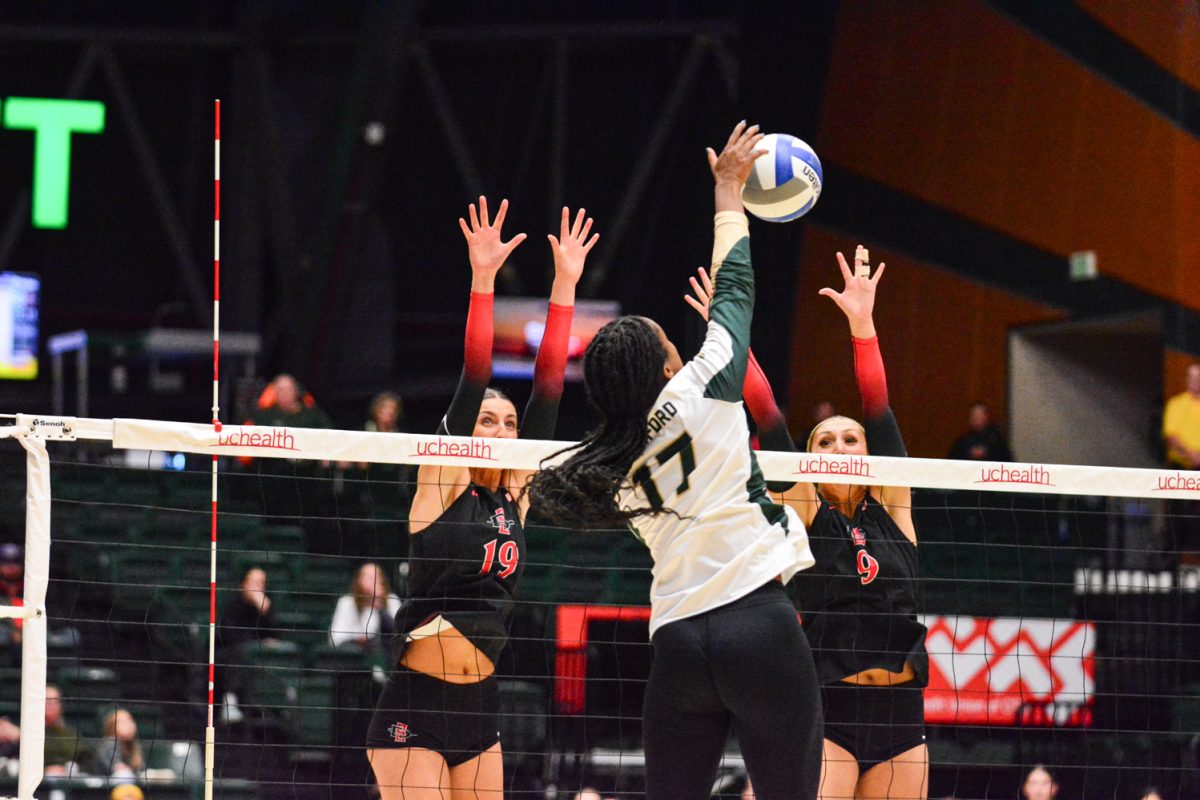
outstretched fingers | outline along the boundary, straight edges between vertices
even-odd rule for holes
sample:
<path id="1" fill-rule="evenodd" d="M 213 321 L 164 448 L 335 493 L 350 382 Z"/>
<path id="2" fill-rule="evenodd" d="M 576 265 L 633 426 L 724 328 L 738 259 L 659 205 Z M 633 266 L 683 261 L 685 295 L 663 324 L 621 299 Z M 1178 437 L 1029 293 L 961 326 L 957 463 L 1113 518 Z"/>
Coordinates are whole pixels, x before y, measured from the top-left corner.
<path id="1" fill-rule="evenodd" d="M 570 212 L 568 207 L 564 206 L 561 211 L 560 220 L 560 230 L 559 239 L 563 241 L 567 240 L 570 234 L 570 229 L 571 225 L 570 220 Z"/>
<path id="2" fill-rule="evenodd" d="M 500 206 L 495 219 L 494 224 L 497 229 L 501 228 L 505 220 L 508 208 L 508 203 L 507 199 L 502 199 Z"/>
<path id="3" fill-rule="evenodd" d="M 731 133 L 725 145 L 726 149 L 732 147 L 740 139 L 747 126 L 746 120 L 741 120 L 735 127 Z"/>
<path id="4" fill-rule="evenodd" d="M 848 285 L 851 281 L 853 277 L 853 273 L 850 268 L 842 252 L 838 251 L 836 254 L 837 261 L 845 282 Z"/>
<path id="5" fill-rule="evenodd" d="M 526 239 L 526 233 L 518 233 L 509 242 L 504 245 L 504 254 L 505 260 L 510 255 L 512 251 Z"/>

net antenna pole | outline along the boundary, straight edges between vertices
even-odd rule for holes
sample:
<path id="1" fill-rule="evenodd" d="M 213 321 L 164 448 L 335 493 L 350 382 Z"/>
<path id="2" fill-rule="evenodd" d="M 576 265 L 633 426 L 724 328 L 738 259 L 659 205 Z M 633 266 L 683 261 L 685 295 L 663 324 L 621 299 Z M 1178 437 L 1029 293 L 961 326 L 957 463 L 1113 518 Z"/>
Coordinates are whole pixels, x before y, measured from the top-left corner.
<path id="1" fill-rule="evenodd" d="M 216 610 L 218 518 L 218 454 L 212 454 L 210 574 L 208 671 L 207 692 L 207 725 L 205 735 L 205 800 L 212 800 L 214 784 L 215 742 L 214 710 Z M 214 189 L 213 338 L 212 424 L 216 433 L 222 431 L 219 416 L 219 326 L 220 260 L 220 98 L 214 101 Z"/>

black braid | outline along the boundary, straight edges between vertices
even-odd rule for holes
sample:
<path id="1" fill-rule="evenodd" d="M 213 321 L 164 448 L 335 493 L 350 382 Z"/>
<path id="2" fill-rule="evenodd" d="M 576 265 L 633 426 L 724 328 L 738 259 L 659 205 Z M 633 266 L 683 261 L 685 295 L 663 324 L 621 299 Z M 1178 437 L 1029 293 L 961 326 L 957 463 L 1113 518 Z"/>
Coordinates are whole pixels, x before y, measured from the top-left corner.
<path id="1" fill-rule="evenodd" d="M 663 366 L 667 355 L 656 331 L 641 317 L 622 317 L 605 325 L 595 336 L 585 352 L 584 377 L 589 405 L 600 415 L 601 423 L 578 445 L 563 452 L 576 451 L 561 465 L 541 468 L 530 484 L 531 506 L 550 523 L 573 528 L 623 527 L 633 518 L 663 511 L 659 509 L 620 510 L 615 497 L 625 482 L 630 466 L 644 451 L 647 438 L 647 417 L 664 384 Z"/>

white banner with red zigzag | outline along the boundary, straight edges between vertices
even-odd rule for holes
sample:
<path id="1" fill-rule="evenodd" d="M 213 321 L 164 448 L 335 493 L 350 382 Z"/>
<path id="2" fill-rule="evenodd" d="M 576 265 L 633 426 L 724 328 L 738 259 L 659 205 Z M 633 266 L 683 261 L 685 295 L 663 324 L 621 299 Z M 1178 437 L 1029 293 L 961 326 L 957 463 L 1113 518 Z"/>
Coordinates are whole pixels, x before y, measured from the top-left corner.
<path id="1" fill-rule="evenodd" d="M 924 696 L 926 722 L 947 724 L 1087 726 L 1091 723 L 1094 692 L 1096 629 L 1092 622 L 1059 619 L 986 618 L 926 615 L 921 618 L 928 629 L 927 640 L 931 675 Z"/>

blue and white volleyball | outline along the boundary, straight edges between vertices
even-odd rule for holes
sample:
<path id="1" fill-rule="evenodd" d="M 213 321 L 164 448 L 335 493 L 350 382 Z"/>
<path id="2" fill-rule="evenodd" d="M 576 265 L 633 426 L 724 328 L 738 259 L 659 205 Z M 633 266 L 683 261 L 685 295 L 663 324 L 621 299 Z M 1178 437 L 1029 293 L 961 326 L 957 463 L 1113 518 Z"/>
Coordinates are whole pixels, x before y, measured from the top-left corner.
<path id="1" fill-rule="evenodd" d="M 771 222 L 785 222 L 797 219 L 813 208 L 821 193 L 823 177 L 820 161 L 811 147 L 798 138 L 785 134 L 768 134 L 761 140 L 756 149 L 765 149 L 767 153 L 757 159 L 743 189 L 743 204 L 748 211 L 760 219 Z"/>

